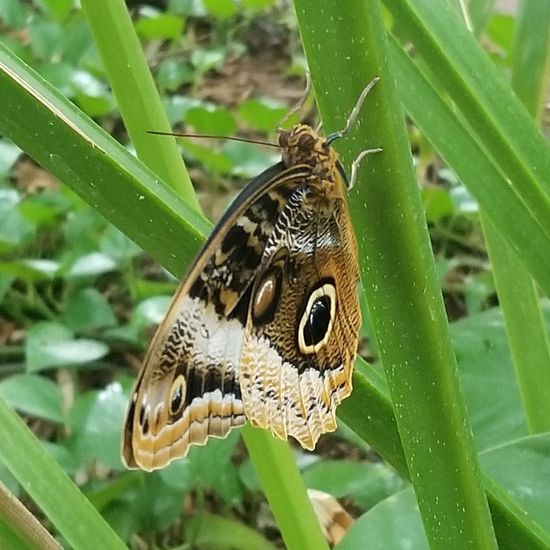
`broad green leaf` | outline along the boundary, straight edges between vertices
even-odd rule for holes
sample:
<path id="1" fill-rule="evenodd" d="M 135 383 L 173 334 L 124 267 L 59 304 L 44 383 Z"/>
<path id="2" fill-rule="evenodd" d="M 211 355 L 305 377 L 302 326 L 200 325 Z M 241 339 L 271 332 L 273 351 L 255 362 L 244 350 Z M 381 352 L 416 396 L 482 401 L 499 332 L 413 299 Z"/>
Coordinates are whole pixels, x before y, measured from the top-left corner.
<path id="1" fill-rule="evenodd" d="M 172 14 L 157 13 L 149 16 L 141 16 L 135 24 L 136 30 L 140 36 L 144 38 L 175 39 L 181 36 L 184 28 L 184 19 Z"/>
<path id="2" fill-rule="evenodd" d="M 66 197 L 60 193 L 56 192 L 52 192 L 31 196 L 20 203 L 19 208 L 22 215 L 33 224 L 45 225 L 58 221 L 60 216 L 66 213 L 70 207 L 70 203 Z"/>
<path id="3" fill-rule="evenodd" d="M 480 455 L 480 461 L 483 469 L 513 497 L 521 506 L 525 514 L 537 522 L 550 533 L 550 486 L 547 482 L 550 477 L 550 434 L 546 433 L 522 438 L 487 450 Z"/>
<path id="4" fill-rule="evenodd" d="M 197 481 L 192 474 L 192 468 L 189 459 L 183 459 L 181 460 L 177 460 L 173 462 L 168 466 L 159 471 L 159 476 L 166 485 L 187 492 L 191 490 L 195 487 Z"/>
<path id="5" fill-rule="evenodd" d="M 194 71 L 184 60 L 177 58 L 164 60 L 160 65 L 157 76 L 158 85 L 161 90 L 165 89 L 172 92 L 176 91 L 182 84 L 186 83 L 193 82 L 195 75 Z M 173 124 L 173 118 L 169 116 L 169 118 Z M 181 117 L 175 119 L 175 121 L 181 120 Z"/>
<path id="6" fill-rule="evenodd" d="M 8 249 L 20 246 L 33 235 L 34 229 L 34 224 L 25 219 L 17 207 L 6 203 L 0 205 L 0 252 L 4 249 Z"/>
<path id="7" fill-rule="evenodd" d="M 31 48 L 35 57 L 39 59 L 50 60 L 61 55 L 62 45 L 62 28 L 57 23 L 48 20 L 42 17 L 35 17 L 28 25 L 28 30 L 31 41 Z"/>
<path id="8" fill-rule="evenodd" d="M 105 356 L 108 352 L 108 347 L 104 344 L 95 340 L 85 339 L 75 340 L 72 331 L 60 324 L 49 322 L 39 322 L 31 327 L 27 333 L 25 344 L 26 364 L 29 371 L 36 371 L 54 367 L 73 366 L 97 360 Z"/>
<path id="9" fill-rule="evenodd" d="M 257 11 L 265 9 L 271 6 L 275 3 L 275 0 L 243 0 L 244 7 L 250 10 Z"/>
<path id="10" fill-rule="evenodd" d="M 76 459 L 68 449 L 62 445 L 54 442 L 42 440 L 41 443 L 47 452 L 63 470 L 63 471 L 72 476 L 78 471 L 80 465 Z"/>
<path id="11" fill-rule="evenodd" d="M 236 14 L 237 10 L 234 0 L 202 0 L 202 2 L 210 14 L 221 19 L 225 19 L 230 17 Z"/>
<path id="12" fill-rule="evenodd" d="M 0 140 L 0 177 L 7 177 L 15 162 L 21 154 L 21 150 L 15 145 L 5 140 Z M 16 190 L 0 189 L 0 192 L 4 195 L 11 192 L 16 193 Z"/>
<path id="13" fill-rule="evenodd" d="M 304 481 L 309 489 L 316 489 L 327 493 L 338 499 L 349 496 L 361 509 L 367 509 L 372 507 L 382 500 L 402 490 L 407 483 L 390 467 L 382 463 L 356 462 L 349 460 L 324 460 L 315 464 L 303 472 Z"/>
<path id="14" fill-rule="evenodd" d="M 185 122 L 193 127 L 196 133 L 203 134 L 212 134 L 222 136 L 232 136 L 236 131 L 236 124 L 234 119 L 230 112 L 224 108 L 206 104 L 199 107 L 194 107 L 188 110 L 185 117 Z"/>
<path id="15" fill-rule="evenodd" d="M 121 470 L 120 447 L 121 430 L 125 411 L 127 406 L 128 398 L 119 382 L 109 384 L 104 390 L 91 390 L 79 396 L 69 414 L 69 422 L 72 432 L 67 442 L 67 446 L 81 463 L 91 463 L 96 460 L 106 467 L 116 470 Z"/>
<path id="16" fill-rule="evenodd" d="M 270 134 L 275 130 L 277 125 L 287 112 L 288 108 L 286 105 L 266 99 L 248 99 L 240 104 L 239 109 L 239 116 L 251 127 L 262 132 Z"/>
<path id="17" fill-rule="evenodd" d="M 228 141 L 221 147 L 221 152 L 233 162 L 233 166 L 231 170 L 232 174 L 242 178 L 249 179 L 254 177 L 272 165 L 279 161 L 279 156 L 259 149 L 250 144 L 233 141 Z"/>
<path id="18" fill-rule="evenodd" d="M 65 418 L 63 411 L 63 399 L 60 388 L 52 381 L 42 376 L 31 374 L 17 374 L 4 379 L 0 383 L 0 396 L 11 406 L 23 413 L 45 419 L 53 422 L 60 423 L 64 422 Z"/>
<path id="19" fill-rule="evenodd" d="M 74 331 L 79 332 L 116 325 L 116 319 L 112 310 L 106 298 L 94 288 L 83 288 L 71 295 L 65 306 L 60 319 L 64 325 Z"/>
<path id="20" fill-rule="evenodd" d="M 0 0 L 0 13 L 2 14 L 2 18 L 6 25 L 15 28 L 22 26 L 25 22 L 27 17 L 27 11 L 22 1 L 20 0 Z"/>
<path id="21" fill-rule="evenodd" d="M 68 15 L 71 9 L 74 7 L 73 0 L 37 0 L 38 5 L 39 5 L 50 14 L 57 19 L 61 20 Z"/>
<path id="22" fill-rule="evenodd" d="M 116 262 L 111 257 L 106 254 L 96 252 L 92 252 L 84 256 L 79 257 L 72 265 L 68 271 L 67 276 L 70 278 L 74 278 L 93 277 L 115 270 L 117 266 Z"/>
<path id="23" fill-rule="evenodd" d="M 236 466 L 232 463 L 231 456 L 240 439 L 240 432 L 233 430 L 227 439 L 213 440 L 205 447 L 192 447 L 189 452 L 189 467 L 196 484 L 203 488 L 215 488 L 229 505 L 236 505 L 240 503 L 243 497 Z"/>
<path id="24" fill-rule="evenodd" d="M 367 540 L 369 550 L 428 550 L 429 546 L 425 535 L 413 489 L 409 488 L 384 500 L 360 517 L 349 530 L 343 540 L 336 546 L 334 550 L 354 550 L 364 547 Z"/>
<path id="25" fill-rule="evenodd" d="M 186 526 L 186 531 L 188 539 L 193 541 L 196 545 L 214 550 L 275 550 L 276 547 L 257 532 L 240 522 L 225 517 L 208 514 L 203 513 L 191 520 Z"/>
<path id="26" fill-rule="evenodd" d="M 163 321 L 169 306 L 171 299 L 169 296 L 153 296 L 139 303 L 134 309 L 132 321 L 138 324 L 138 326 L 143 326 L 159 324 Z"/>
<path id="27" fill-rule="evenodd" d="M 112 258 L 119 263 L 129 260 L 142 252 L 141 248 L 122 232 L 119 229 L 112 225 L 108 225 L 101 238 L 99 243 L 100 251 Z"/>
<path id="28" fill-rule="evenodd" d="M 212 69 L 220 68 L 225 58 L 225 52 L 220 49 L 212 49 L 208 50 L 204 49 L 195 49 L 191 55 L 191 61 L 198 71 L 202 73 Z"/>

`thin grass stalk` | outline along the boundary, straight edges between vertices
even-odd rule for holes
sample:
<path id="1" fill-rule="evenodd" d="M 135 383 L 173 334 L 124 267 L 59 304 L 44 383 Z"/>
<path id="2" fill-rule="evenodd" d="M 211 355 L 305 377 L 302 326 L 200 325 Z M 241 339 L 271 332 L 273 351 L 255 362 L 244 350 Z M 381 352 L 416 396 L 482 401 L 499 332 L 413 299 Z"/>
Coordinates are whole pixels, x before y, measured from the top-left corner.
<path id="1" fill-rule="evenodd" d="M 93 35 L 96 46 L 101 56 L 110 83 L 115 95 L 126 129 L 140 159 L 165 181 L 193 207 L 199 210 L 199 205 L 176 142 L 173 138 L 160 139 L 147 133 L 148 130 L 171 131 L 170 126 L 130 16 L 123 0 L 82 0 L 81 5 Z"/>
<path id="2" fill-rule="evenodd" d="M 495 538 L 458 379 L 457 369 L 417 184 L 414 178 L 402 111 L 390 67 L 379 2 L 344 1 L 319 5 L 315 0 L 295 0 L 302 40 L 317 93 L 318 102 L 327 132 L 340 128 L 365 84 L 375 75 L 380 75 L 380 82 L 367 100 L 366 112 L 341 148 L 347 162 L 364 147 L 381 146 L 384 152 L 368 157 L 363 164 L 352 202 L 352 211 L 359 243 L 361 274 L 381 361 L 386 372 L 400 435 L 429 543 L 431 548 L 496 548 Z"/>
<path id="3" fill-rule="evenodd" d="M 16 548 L 19 550 L 62 550 L 61 546 L 30 511 L 11 493 L 4 484 L 0 482 L 0 547 L 5 548 Z"/>
<path id="4" fill-rule="evenodd" d="M 146 135 L 146 130 L 153 128 L 168 131 L 166 118 L 163 112 L 160 126 L 155 126 L 162 106 L 151 75 L 148 69 L 130 18 L 122 0 L 83 0 L 83 6 L 108 74 L 110 82 L 117 95 L 120 110 L 140 158 L 150 168 L 158 172 L 161 177 L 168 176 L 167 183 L 181 192 L 181 184 L 173 175 L 185 170 L 180 154 L 167 156 L 162 153 L 166 147 L 173 144 L 173 140 Z M 290 448 L 284 444 L 275 444 L 271 435 L 263 430 L 255 430 L 244 428 L 243 436 L 280 530 L 288 548 L 317 550 L 326 547 L 326 543 L 294 461 Z M 193 207 L 199 208 L 197 199 L 189 182 L 182 197 Z M 290 502 L 298 514 L 288 515 Z M 151 112 L 147 107 L 152 104 L 157 105 Z M 292 483 L 286 482 L 285 477 L 292 479 Z"/>
<path id="5" fill-rule="evenodd" d="M 269 435 L 263 430 L 248 425 L 243 428 L 243 434 L 250 456 L 257 459 L 254 463 L 254 467 L 266 496 L 275 519 L 279 528 L 284 527 L 281 531 L 286 548 L 293 550 L 309 549 L 314 550 L 328 550 L 328 545 L 321 532 L 319 521 L 313 512 L 309 500 L 306 507 L 300 498 L 304 487 L 304 483 L 296 466 L 294 456 L 288 444 Z"/>

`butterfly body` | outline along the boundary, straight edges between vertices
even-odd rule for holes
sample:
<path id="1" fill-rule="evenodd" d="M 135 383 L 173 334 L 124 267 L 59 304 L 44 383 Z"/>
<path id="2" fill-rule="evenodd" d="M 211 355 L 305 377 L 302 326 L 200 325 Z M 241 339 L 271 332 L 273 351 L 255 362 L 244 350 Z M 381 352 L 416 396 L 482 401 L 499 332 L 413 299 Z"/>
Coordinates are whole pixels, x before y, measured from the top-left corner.
<path id="1" fill-rule="evenodd" d="M 356 285 L 358 278 L 356 245 L 345 197 L 347 179 L 334 149 L 307 125 L 299 125 L 279 135 L 283 160 L 254 179 L 236 199 L 216 227 L 179 288 L 166 317 L 154 337 L 139 376 L 126 419 L 123 440 L 123 458 L 127 465 L 153 471 L 186 454 L 190 444 L 204 444 L 209 437 L 225 437 L 232 428 L 248 422 L 268 429 L 279 438 L 295 437 L 303 447 L 312 450 L 321 434 L 336 429 L 335 411 L 338 404 L 350 394 L 352 367 L 357 348 L 360 317 Z"/>

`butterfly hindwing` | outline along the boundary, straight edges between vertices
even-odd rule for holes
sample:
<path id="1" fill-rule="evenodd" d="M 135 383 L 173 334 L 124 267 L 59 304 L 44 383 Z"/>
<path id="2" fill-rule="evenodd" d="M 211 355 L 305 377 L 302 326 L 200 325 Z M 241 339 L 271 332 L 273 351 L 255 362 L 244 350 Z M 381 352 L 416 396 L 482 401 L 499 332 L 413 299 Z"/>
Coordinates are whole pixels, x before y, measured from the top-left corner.
<path id="1" fill-rule="evenodd" d="M 357 348 L 360 314 L 356 288 L 358 276 L 354 237 L 345 200 L 342 194 L 327 198 L 319 187 L 304 186 L 295 191 L 281 214 L 265 249 L 253 289 L 240 364 L 241 395 L 248 420 L 258 426 L 271 429 L 274 434 L 284 439 L 289 435 L 297 439 L 304 448 L 312 449 L 321 434 L 336 429 L 335 408 L 350 393 L 352 368 Z"/>

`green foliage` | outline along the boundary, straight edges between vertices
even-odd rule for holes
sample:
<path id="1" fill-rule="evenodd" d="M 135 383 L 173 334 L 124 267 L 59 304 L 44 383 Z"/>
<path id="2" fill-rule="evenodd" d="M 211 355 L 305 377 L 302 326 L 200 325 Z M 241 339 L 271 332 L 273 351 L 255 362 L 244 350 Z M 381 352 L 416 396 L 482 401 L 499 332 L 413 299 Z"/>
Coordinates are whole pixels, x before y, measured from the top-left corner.
<path id="1" fill-rule="evenodd" d="M 338 410 L 348 429 L 324 438 L 319 455 L 289 454 L 244 432 L 254 463 L 245 457 L 240 432 L 191 451 L 188 457 L 150 475 L 125 471 L 119 458 L 120 432 L 134 373 L 129 367 L 139 361 L 155 326 L 162 320 L 177 282 L 148 258 L 143 249 L 180 276 L 210 226 L 157 180 L 177 181 L 182 167 L 174 168 L 174 152 L 152 159 L 162 166 L 154 176 L 122 148 L 114 145 L 83 116 L 45 88 L 43 104 L 22 90 L 19 98 L 14 88 L 2 87 L 10 101 L 26 100 L 27 117 L 0 107 L 0 130 L 4 136 L 0 147 L 0 397 L 29 421 L 34 437 L 9 409 L 0 408 L 0 437 L 10 443 L 0 450 L 0 479 L 15 494 L 38 504 L 39 518 L 71 547 L 121 547 L 126 542 L 138 533 L 152 546 L 171 547 L 189 543 L 210 548 L 273 548 L 282 544 L 272 519 L 265 517 L 263 489 L 286 541 L 308 540 L 307 512 L 292 500 L 296 462 L 306 486 L 328 492 L 352 507 L 359 518 L 337 549 L 361 548 L 367 539 L 373 548 L 429 548 L 433 532 L 408 480 L 417 464 L 406 463 L 380 359 L 404 346 L 405 340 L 371 342 L 381 308 L 372 309 L 363 331 L 375 369 L 358 360 L 354 394 Z M 530 435 L 533 415 L 548 413 L 544 402 L 539 413 L 526 413 L 525 400 L 536 395 L 528 376 L 518 390 L 518 352 L 497 303 L 477 202 L 502 230 L 542 285 L 547 285 L 544 244 L 550 231 L 542 213 L 548 196 L 528 161 L 535 145 L 526 154 L 499 122 L 519 110 L 506 96 L 480 127 L 467 117 L 473 112 L 490 112 L 478 99 L 492 86 L 468 80 L 467 62 L 452 57 L 468 46 L 476 63 L 484 55 L 473 41 L 457 40 L 446 49 L 438 44 L 428 17 L 419 17 L 428 2 L 388 2 L 391 61 L 403 103 L 417 127 L 408 127 L 418 180 L 423 183 L 419 200 L 426 215 L 435 256 L 434 281 L 439 280 L 452 323 L 451 334 L 468 416 L 500 546 L 548 548 L 550 539 L 548 472 L 550 441 L 547 434 Z M 132 22 L 151 67 L 169 125 L 223 137 L 237 134 L 268 141 L 289 106 L 271 80 L 260 85 L 253 74 L 271 63 L 280 72 L 303 74 L 297 28 L 291 13 L 272 0 L 170 0 L 165 11 L 146 5 L 132 11 Z M 129 149 L 131 141 L 139 155 L 171 148 L 170 139 L 147 135 L 145 131 L 166 129 L 149 108 L 154 93 L 134 66 L 122 76 L 124 99 L 112 73 L 125 68 L 120 50 L 113 52 L 115 65 L 101 62 L 99 51 L 111 51 L 111 33 L 93 37 L 85 17 L 72 1 L 0 0 L 1 42 Z M 218 215 L 242 183 L 279 159 L 272 151 L 242 142 L 181 140 L 183 156 L 196 175 L 205 211 Z M 521 90 L 521 47 L 538 49 L 536 68 L 524 90 L 527 100 L 540 103 L 545 87 L 544 33 L 517 32 L 517 17 L 495 14 L 488 1 L 472 10 L 473 25 L 501 74 L 494 84 L 492 67 L 486 81 L 507 90 L 502 78 L 514 71 L 515 86 Z M 326 127 L 341 126 L 357 94 L 335 101 L 344 88 L 333 87 L 334 75 L 356 60 L 342 43 L 332 67 L 306 49 Z M 381 130 L 364 142 L 385 147 L 379 159 L 367 158 L 364 167 L 395 160 L 395 169 L 405 173 L 410 167 L 392 151 L 392 140 Z M 365 177 L 358 191 L 367 201 L 353 201 L 358 237 L 365 252 L 362 217 L 376 195 L 377 182 Z M 412 483 L 422 499 L 438 498 L 447 487 L 434 476 Z M 136 126 L 125 118 L 126 133 L 118 110 L 129 98 L 148 105 Z M 452 106 L 441 75 L 454 76 L 466 92 Z M 428 430 L 417 433 L 427 456 L 437 456 L 441 442 Z M 500 196 L 509 166 L 522 185 L 507 202 Z M 261 53 L 270 60 L 247 66 L 257 53 L 249 38 L 260 32 Z M 389 127 L 379 104 L 368 128 Z M 61 181 L 56 181 L 21 155 L 20 146 Z M 526 7 L 522 21 L 542 22 L 544 15 Z M 34 89 L 28 69 L 14 61 L 17 74 Z M 237 86 L 243 74 L 258 87 L 252 93 Z M 0 536 L 9 542 L 11 534 L 0 510 Z M 88 17 L 101 19 L 100 2 L 90 2 Z M 434 401 L 433 385 L 417 398 L 423 403 Z M 521 126 L 517 134 L 533 145 L 531 129 Z M 418 50 L 410 57 L 401 48 L 411 40 Z M 414 405 L 398 399 L 398 417 Z M 292 37 L 280 47 L 278 28 Z M 375 460 L 365 441 L 388 462 Z M 365 257 L 368 268 L 383 261 Z M 119 21 L 111 1 L 112 26 Z M 355 90 L 364 87 L 364 80 L 352 82 Z M 311 28 L 328 23 L 309 19 Z M 495 260 L 496 288 L 502 293 Z M 545 335 L 548 327 L 541 323 L 536 328 Z M 450 15 L 440 27 L 452 27 Z M 444 167 L 435 150 L 450 164 Z M 266 69 L 258 80 L 271 78 Z M 392 189 L 383 187 L 384 201 Z"/>

